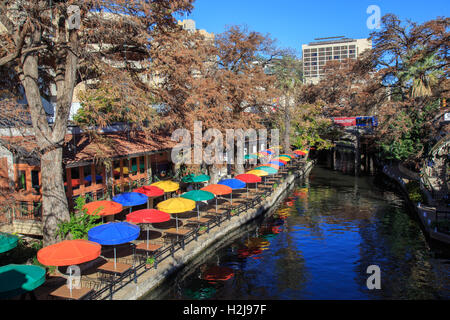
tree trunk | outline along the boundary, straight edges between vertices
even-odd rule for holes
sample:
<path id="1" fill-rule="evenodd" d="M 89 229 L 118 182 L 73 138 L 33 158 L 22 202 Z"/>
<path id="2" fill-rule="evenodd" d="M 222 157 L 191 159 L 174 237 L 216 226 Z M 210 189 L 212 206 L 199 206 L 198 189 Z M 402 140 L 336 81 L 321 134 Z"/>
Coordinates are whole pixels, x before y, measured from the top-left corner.
<path id="1" fill-rule="evenodd" d="M 62 163 L 62 148 L 60 147 L 46 153 L 41 156 L 41 168 L 42 190 L 42 203 L 43 225 L 43 236 L 44 246 L 45 246 L 58 242 L 58 224 L 64 221 L 69 221 L 70 217 L 68 206 L 67 198 L 65 193 L 62 170 L 63 170 Z"/>
<path id="2" fill-rule="evenodd" d="M 290 106 L 290 98 L 288 95 L 285 99 L 284 114 L 284 125 L 285 129 L 284 136 L 284 143 L 283 148 L 284 146 L 284 152 L 290 152 L 291 147 L 290 138 L 291 125 Z"/>

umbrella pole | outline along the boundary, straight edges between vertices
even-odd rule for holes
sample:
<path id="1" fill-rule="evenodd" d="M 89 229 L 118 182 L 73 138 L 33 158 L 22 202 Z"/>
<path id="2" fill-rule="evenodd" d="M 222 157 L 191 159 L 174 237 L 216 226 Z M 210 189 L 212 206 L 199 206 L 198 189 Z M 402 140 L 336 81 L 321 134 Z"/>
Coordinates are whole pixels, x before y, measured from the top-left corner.
<path id="1" fill-rule="evenodd" d="M 197 203 L 197 209 L 198 217 L 198 221 L 200 218 L 199 207 Z"/>
<path id="2" fill-rule="evenodd" d="M 248 185 L 246 186 L 247 192 L 247 199 L 249 197 L 248 190 Z"/>
<path id="3" fill-rule="evenodd" d="M 147 225 L 147 250 L 149 247 L 149 228 Z"/>
<path id="4" fill-rule="evenodd" d="M 216 215 L 218 211 L 218 204 L 217 195 L 216 197 Z"/>
<path id="5" fill-rule="evenodd" d="M 116 248 L 114 245 L 114 269 L 116 269 Z"/>

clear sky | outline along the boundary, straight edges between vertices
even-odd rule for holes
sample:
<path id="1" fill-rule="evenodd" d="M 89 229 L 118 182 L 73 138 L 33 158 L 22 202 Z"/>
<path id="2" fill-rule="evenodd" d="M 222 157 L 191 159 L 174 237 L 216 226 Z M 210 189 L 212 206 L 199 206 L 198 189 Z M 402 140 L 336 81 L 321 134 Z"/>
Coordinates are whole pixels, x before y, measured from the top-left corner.
<path id="1" fill-rule="evenodd" d="M 370 5 L 376 5 L 380 8 L 381 14 L 393 13 L 403 20 L 408 19 L 420 23 L 442 16 L 448 17 L 450 13 L 450 0 L 343 0 L 339 1 L 335 0 L 196 0 L 194 4 L 195 8 L 187 18 L 195 20 L 197 28 L 218 34 L 223 32 L 228 25 L 246 25 L 251 30 L 271 35 L 271 37 L 278 40 L 278 45 L 283 48 L 293 48 L 301 57 L 301 45 L 311 42 L 315 38 L 335 36 L 344 36 L 352 38 L 367 38 L 372 31 L 367 26 L 366 22 L 371 14 L 365 13 Z"/>

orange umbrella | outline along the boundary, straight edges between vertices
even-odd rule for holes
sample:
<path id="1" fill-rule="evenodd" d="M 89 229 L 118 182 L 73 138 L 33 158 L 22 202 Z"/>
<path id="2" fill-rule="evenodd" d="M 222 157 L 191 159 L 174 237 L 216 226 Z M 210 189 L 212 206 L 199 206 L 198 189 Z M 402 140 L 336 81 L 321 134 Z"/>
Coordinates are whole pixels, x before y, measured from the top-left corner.
<path id="1" fill-rule="evenodd" d="M 123 206 L 119 203 L 112 201 L 94 201 L 96 202 L 91 202 L 83 206 L 83 209 L 86 209 L 88 215 L 93 215 L 95 214 L 99 216 L 104 216 L 113 215 L 119 213 L 123 210 Z"/>
<path id="2" fill-rule="evenodd" d="M 38 261 L 43 264 L 49 266 L 67 266 L 79 264 L 96 259 L 100 255 L 101 249 L 101 245 L 87 240 L 78 239 L 76 240 L 66 240 L 43 248 L 38 251 L 37 256 Z"/>
<path id="3" fill-rule="evenodd" d="M 210 192 L 217 196 L 225 195 L 231 194 L 232 192 L 232 188 L 228 186 L 224 185 L 216 184 L 212 184 L 200 189 L 201 190 Z M 217 201 L 217 197 L 216 198 L 216 214 L 218 205 Z"/>

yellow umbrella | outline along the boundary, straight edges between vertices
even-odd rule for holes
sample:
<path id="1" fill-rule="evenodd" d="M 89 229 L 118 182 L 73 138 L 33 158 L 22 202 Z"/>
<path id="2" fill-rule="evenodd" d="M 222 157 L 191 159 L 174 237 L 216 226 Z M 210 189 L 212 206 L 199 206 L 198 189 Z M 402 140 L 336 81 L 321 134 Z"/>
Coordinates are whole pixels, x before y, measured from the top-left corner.
<path id="1" fill-rule="evenodd" d="M 127 167 L 123 167 L 122 170 L 123 174 L 129 174 L 129 169 Z M 114 169 L 114 173 L 115 172 L 119 174 L 120 174 L 120 167 L 118 167 Z"/>
<path id="2" fill-rule="evenodd" d="M 247 173 L 247 174 L 251 174 L 255 175 L 259 177 L 268 176 L 269 174 L 268 172 L 261 170 L 252 170 L 248 172 Z"/>
<path id="3" fill-rule="evenodd" d="M 285 157 L 281 156 L 278 158 L 284 161 L 289 162 L 292 160 L 288 157 Z"/>
<path id="4" fill-rule="evenodd" d="M 157 208 L 158 210 L 171 214 L 184 213 L 182 212 L 192 211 L 196 206 L 196 202 L 192 200 L 184 198 L 178 197 L 180 198 L 174 198 L 158 203 Z M 177 231 L 178 229 L 178 221 L 176 216 L 176 221 Z"/>
<path id="5" fill-rule="evenodd" d="M 154 186 L 164 190 L 165 193 L 177 191 L 179 188 L 179 183 L 178 183 L 171 181 L 161 181 L 151 184 L 151 186 Z"/>

